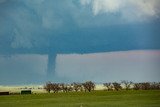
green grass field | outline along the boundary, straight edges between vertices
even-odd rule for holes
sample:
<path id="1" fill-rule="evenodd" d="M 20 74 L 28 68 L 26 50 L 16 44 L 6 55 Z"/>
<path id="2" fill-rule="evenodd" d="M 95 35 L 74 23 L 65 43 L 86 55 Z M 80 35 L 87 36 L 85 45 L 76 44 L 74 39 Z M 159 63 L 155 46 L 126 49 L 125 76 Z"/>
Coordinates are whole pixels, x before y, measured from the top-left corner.
<path id="1" fill-rule="evenodd" d="M 150 91 L 117 91 L 119 92 L 113 91 L 110 92 L 106 91 L 95 91 L 90 93 L 88 92 L 81 92 L 75 93 L 77 92 L 63 93 L 58 93 L 42 94 L 22 95 L 14 95 L 4 96 L 0 96 L 0 107 L 160 107 L 160 91 L 154 91 L 148 90 Z"/>

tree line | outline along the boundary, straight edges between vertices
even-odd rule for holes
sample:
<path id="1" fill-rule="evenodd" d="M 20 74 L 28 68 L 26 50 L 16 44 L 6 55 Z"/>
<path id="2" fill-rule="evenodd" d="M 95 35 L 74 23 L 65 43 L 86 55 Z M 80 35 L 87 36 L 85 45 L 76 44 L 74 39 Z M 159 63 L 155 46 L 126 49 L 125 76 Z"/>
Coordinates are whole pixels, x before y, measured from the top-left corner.
<path id="1" fill-rule="evenodd" d="M 160 90 L 160 82 L 149 82 L 133 83 L 132 81 L 128 81 L 124 80 L 119 83 L 117 82 L 111 82 L 103 83 L 104 89 L 104 90 L 111 91 L 128 90 Z M 44 88 L 48 93 L 52 92 L 56 93 L 61 92 L 69 92 L 73 91 L 77 92 L 79 91 L 90 92 L 95 90 L 95 86 L 96 86 L 94 82 L 90 81 L 85 81 L 87 82 L 81 83 L 76 82 L 69 84 L 61 83 L 57 83 L 47 82 L 44 87 Z"/>
<path id="2" fill-rule="evenodd" d="M 50 93 L 52 90 L 55 94 L 56 93 L 60 91 L 65 92 L 75 91 L 78 92 L 79 91 L 83 91 L 88 92 L 86 91 L 90 92 L 94 90 L 95 88 L 95 83 L 92 82 L 92 81 L 88 81 L 84 83 L 77 83 L 75 82 L 71 84 L 57 83 L 55 83 L 47 82 L 44 87 L 45 90 Z"/>

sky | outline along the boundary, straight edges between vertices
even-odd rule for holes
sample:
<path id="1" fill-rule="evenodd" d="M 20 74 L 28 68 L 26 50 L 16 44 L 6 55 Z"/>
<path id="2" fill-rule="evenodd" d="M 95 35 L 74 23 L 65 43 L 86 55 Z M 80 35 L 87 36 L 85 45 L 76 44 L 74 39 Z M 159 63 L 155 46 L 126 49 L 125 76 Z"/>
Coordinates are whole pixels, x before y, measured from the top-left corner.
<path id="1" fill-rule="evenodd" d="M 159 60 L 160 56 L 160 13 L 160 0 L 0 0 L 0 84 L 19 84 L 40 83 L 48 80 L 60 82 L 66 82 L 91 80 L 97 82 L 128 80 L 137 81 L 160 81 L 158 77 L 160 74 L 159 68 L 160 62 Z"/>

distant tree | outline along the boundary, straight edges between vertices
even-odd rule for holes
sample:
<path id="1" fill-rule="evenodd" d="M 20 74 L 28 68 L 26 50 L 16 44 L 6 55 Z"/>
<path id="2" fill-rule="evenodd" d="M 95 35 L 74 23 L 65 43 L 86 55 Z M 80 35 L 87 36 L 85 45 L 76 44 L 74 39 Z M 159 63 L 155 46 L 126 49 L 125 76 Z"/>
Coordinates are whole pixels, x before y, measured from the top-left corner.
<path id="1" fill-rule="evenodd" d="M 85 90 L 86 91 L 92 92 L 90 91 L 94 90 L 95 86 L 95 85 L 92 81 L 88 81 L 82 84 Z"/>
<path id="2" fill-rule="evenodd" d="M 154 82 L 150 84 L 150 89 L 154 90 L 155 89 L 157 88 L 157 84 L 158 83 Z"/>
<path id="3" fill-rule="evenodd" d="M 67 92 L 73 91 L 74 90 L 72 86 L 73 85 L 68 85 L 67 88 Z"/>
<path id="4" fill-rule="evenodd" d="M 141 84 L 139 83 L 134 83 L 133 88 L 135 90 L 140 90 L 141 88 Z"/>
<path id="5" fill-rule="evenodd" d="M 113 88 L 112 83 L 106 83 L 102 84 L 107 88 L 108 91 L 113 90 Z"/>
<path id="6" fill-rule="evenodd" d="M 114 87 L 115 90 L 118 91 L 122 89 L 121 84 L 116 82 L 112 83 Z"/>
<path id="7" fill-rule="evenodd" d="M 154 82 L 150 84 L 150 88 L 154 90 L 159 90 L 160 88 L 160 83 Z"/>
<path id="8" fill-rule="evenodd" d="M 81 83 L 77 83 L 75 82 L 71 84 L 73 86 L 73 90 L 77 91 L 76 92 L 81 90 L 82 88 L 82 84 Z"/>
<path id="9" fill-rule="evenodd" d="M 61 91 L 62 90 L 64 93 L 65 91 L 65 84 L 64 83 L 60 83 L 59 86 Z"/>
<path id="10" fill-rule="evenodd" d="M 143 82 L 145 83 L 141 83 L 141 89 L 144 90 L 149 90 L 150 88 L 150 83 L 148 82 Z"/>
<path id="11" fill-rule="evenodd" d="M 133 84 L 133 82 L 125 80 L 124 80 L 120 83 L 124 84 L 126 90 L 129 90 L 130 89 L 132 84 Z"/>
<path id="12" fill-rule="evenodd" d="M 52 87 L 52 83 L 51 82 L 47 82 L 44 87 L 45 90 L 49 93 L 50 93 Z"/>
<path id="13" fill-rule="evenodd" d="M 57 93 L 60 89 L 59 84 L 57 83 L 52 83 L 51 88 L 51 90 L 55 93 Z"/>
<path id="14" fill-rule="evenodd" d="M 156 83 L 156 89 L 160 90 L 160 82 L 158 83 Z"/>
<path id="15" fill-rule="evenodd" d="M 68 92 L 73 90 L 72 86 L 70 84 L 66 84 L 62 83 L 60 85 L 59 83 L 60 89 L 64 92 Z"/>
<path id="16" fill-rule="evenodd" d="M 132 89 L 139 90 L 147 90 L 151 89 L 151 83 L 147 82 L 143 82 L 141 83 L 134 83 L 134 88 Z"/>

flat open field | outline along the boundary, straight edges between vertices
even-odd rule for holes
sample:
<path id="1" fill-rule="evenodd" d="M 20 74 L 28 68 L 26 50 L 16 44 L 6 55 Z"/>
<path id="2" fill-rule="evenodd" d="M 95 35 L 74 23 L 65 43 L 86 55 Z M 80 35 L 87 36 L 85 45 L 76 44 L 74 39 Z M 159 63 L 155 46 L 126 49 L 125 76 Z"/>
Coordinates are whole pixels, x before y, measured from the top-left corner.
<path id="1" fill-rule="evenodd" d="M 160 107 L 160 91 L 156 91 L 150 90 L 148 91 L 117 91 L 119 92 L 113 91 L 109 91 L 111 92 L 105 91 L 95 91 L 90 93 L 88 92 L 80 92 L 58 93 L 54 94 L 56 93 L 45 94 L 47 93 L 40 94 L 24 95 L 14 95 L 4 96 L 0 96 L 0 107 Z"/>

